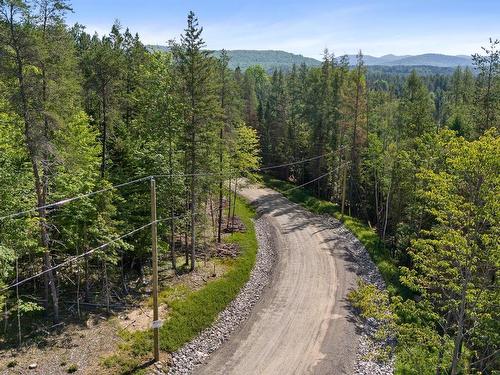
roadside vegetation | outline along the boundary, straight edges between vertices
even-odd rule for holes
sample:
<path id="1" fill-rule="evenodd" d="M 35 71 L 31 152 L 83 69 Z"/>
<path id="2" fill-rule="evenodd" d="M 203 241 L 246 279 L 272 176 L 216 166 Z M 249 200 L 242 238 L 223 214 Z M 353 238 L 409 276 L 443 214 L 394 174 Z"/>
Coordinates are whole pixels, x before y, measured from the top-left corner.
<path id="1" fill-rule="evenodd" d="M 0 0 L 0 309 L 3 313 L 0 345 L 10 350 L 34 348 L 32 336 L 48 338 L 67 323 L 83 324 L 91 312 L 108 317 L 145 295 L 151 278 L 151 227 L 158 223 L 158 242 L 161 258 L 175 274 L 193 273 L 211 245 L 221 246 L 224 231 L 231 229 L 237 187 L 242 179 L 262 171 L 296 185 L 309 184 L 313 198 L 297 190 L 289 196 L 314 211 L 341 217 L 345 225 L 363 242 L 386 280 L 402 350 L 398 352 L 398 372 L 410 374 L 492 373 L 499 370 L 498 351 L 500 346 L 499 287 L 499 215 L 500 41 L 493 39 L 472 58 L 474 69 L 458 67 L 451 75 L 375 72 L 368 74 L 361 50 L 353 66 L 348 58 L 325 51 L 320 66 L 294 65 L 291 69 L 269 72 L 260 66 L 230 69 L 229 54 L 223 51 L 215 56 L 207 49 L 197 17 L 189 11 L 185 31 L 162 52 L 149 50 L 138 35 L 116 21 L 107 35 L 89 34 L 83 25 L 65 22 L 72 5 L 68 0 Z M 208 324 L 246 280 L 252 255 L 230 263 L 227 276 L 200 291 L 173 290 L 162 295 L 172 314 L 164 327 L 161 343 L 163 350 L 174 350 Z M 134 333 L 127 337 L 125 350 L 143 356 L 149 341 L 147 333 Z M 157 190 L 157 220 L 151 218 L 150 185 L 154 177 Z M 235 233 L 234 241 L 248 241 Z"/>
<path id="2" fill-rule="evenodd" d="M 360 220 L 350 216 L 341 214 L 340 207 L 335 203 L 317 198 L 311 192 L 304 188 L 300 189 L 294 188 L 294 184 L 265 175 L 262 180 L 267 186 L 278 191 L 291 201 L 299 204 L 314 213 L 329 215 L 341 221 L 360 241 L 365 247 L 369 253 L 372 259 L 377 266 L 386 284 L 388 291 L 393 295 L 409 296 L 411 293 L 409 289 L 403 286 L 400 282 L 400 272 L 397 264 L 390 254 L 389 250 L 380 239 L 375 230 L 368 225 Z"/>
<path id="3" fill-rule="evenodd" d="M 477 140 L 469 141 L 444 131 L 436 146 L 443 156 L 447 169 L 438 173 L 430 168 L 423 168 L 415 175 L 420 213 L 435 216 L 436 222 L 419 236 L 412 238 L 408 250 L 412 263 L 395 257 L 373 228 L 359 220 L 342 214 L 339 205 L 313 197 L 313 192 L 302 189 L 293 189 L 293 184 L 268 177 L 263 178 L 265 183 L 281 192 L 290 199 L 317 213 L 332 215 L 338 219 L 364 244 L 387 284 L 387 290 L 379 290 L 368 283 L 360 283 L 359 289 L 350 294 L 349 299 L 364 319 L 373 318 L 381 322 L 374 338 L 385 343 L 396 342 L 396 374 L 468 373 L 468 369 L 478 364 L 475 345 L 495 346 L 498 311 L 494 306 L 498 300 L 498 291 L 493 286 L 498 258 L 498 207 L 499 181 L 496 172 L 500 166 L 500 143 L 494 132 L 487 132 Z M 496 359 L 486 358 L 483 364 L 493 371 L 496 367 Z M 453 308 L 459 315 L 458 326 L 453 326 Z M 374 353 L 378 358 L 387 360 L 389 352 Z M 471 313 L 477 320 L 473 325 L 464 318 Z M 479 326 L 483 327 L 477 341 L 472 340 Z"/>
<path id="4" fill-rule="evenodd" d="M 241 220 L 245 229 L 223 236 L 223 243 L 235 244 L 240 252 L 236 258 L 224 258 L 220 260 L 225 266 L 224 274 L 210 281 L 199 290 L 190 290 L 188 286 L 182 283 L 169 287 L 160 293 L 160 299 L 167 307 L 167 315 L 161 318 L 166 320 L 160 331 L 160 341 L 161 349 L 169 353 L 176 351 L 213 323 L 218 315 L 235 297 L 248 280 L 255 261 L 258 247 L 253 222 L 255 215 L 254 209 L 241 198 L 237 198 L 236 211 L 236 217 Z M 152 349 L 152 336 L 150 330 L 134 332 L 122 330 L 120 334 L 123 341 L 119 344 L 119 350 L 115 354 L 103 358 L 101 362 L 104 369 L 108 369 L 113 373 L 140 373 L 141 366 L 147 364 L 150 358 Z"/>

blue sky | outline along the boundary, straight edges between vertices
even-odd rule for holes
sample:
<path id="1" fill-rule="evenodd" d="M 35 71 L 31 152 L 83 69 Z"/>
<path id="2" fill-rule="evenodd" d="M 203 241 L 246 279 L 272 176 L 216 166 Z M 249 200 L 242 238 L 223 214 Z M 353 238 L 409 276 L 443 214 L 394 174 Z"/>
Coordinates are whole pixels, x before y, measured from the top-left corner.
<path id="1" fill-rule="evenodd" d="M 178 38 L 184 27 L 187 13 L 190 9 L 196 13 L 204 30 L 203 35 L 209 49 L 277 49 L 319 58 L 322 52 L 326 46 L 337 55 L 355 53 L 361 48 L 365 54 L 378 56 L 390 53 L 401 55 L 426 53 L 469 54 L 480 51 L 480 45 L 486 45 L 489 37 L 500 38 L 500 1 L 480 0 L 392 0 L 388 1 L 374 0 L 370 1 L 306 0 L 250 0 L 244 1 L 232 0 L 141 0 L 72 0 L 74 13 L 68 16 L 68 23 L 78 22 L 87 26 L 89 32 L 107 33 L 115 19 L 120 20 L 121 24 L 140 34 L 142 40 L 148 44 L 164 44 L 172 38 Z"/>

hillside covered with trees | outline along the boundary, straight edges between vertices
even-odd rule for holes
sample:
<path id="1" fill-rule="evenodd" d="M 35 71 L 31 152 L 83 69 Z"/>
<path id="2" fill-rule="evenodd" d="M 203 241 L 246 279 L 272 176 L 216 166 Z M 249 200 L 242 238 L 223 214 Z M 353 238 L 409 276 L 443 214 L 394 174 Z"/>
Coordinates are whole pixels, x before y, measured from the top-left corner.
<path id="1" fill-rule="evenodd" d="M 387 261 L 379 266 L 388 286 L 388 293 L 361 285 L 355 303 L 367 317 L 381 314 L 390 329 L 382 337 L 395 343 L 396 367 L 399 374 L 493 374 L 500 369 L 498 358 L 499 339 L 500 185 L 500 41 L 494 40 L 473 58 L 475 73 L 469 68 L 456 68 L 451 75 L 435 74 L 368 72 L 361 51 L 353 68 L 346 57 L 336 58 L 326 50 L 318 67 L 279 53 L 272 58 L 292 68 L 268 70 L 258 56 L 232 69 L 231 57 L 238 58 L 237 51 L 214 55 L 206 50 L 198 20 L 191 11 L 181 40 L 171 43 L 167 51 L 150 52 L 136 34 L 116 23 L 107 35 L 88 34 L 83 25 L 66 25 L 65 16 L 71 6 L 66 0 L 0 0 L 0 306 L 4 312 L 3 344 L 22 345 L 22 329 L 32 331 L 36 320 L 56 322 L 79 318 L 85 302 L 106 310 L 122 296 L 132 294 L 130 281 L 149 276 L 151 237 L 148 227 L 158 224 L 160 256 L 179 274 L 192 272 L 211 246 L 220 243 L 224 229 L 230 230 L 239 181 L 266 170 L 270 176 L 298 185 L 308 184 L 309 194 L 334 204 L 342 216 L 354 217 L 370 226 Z M 158 221 L 150 221 L 150 180 L 157 181 Z"/>
<path id="2" fill-rule="evenodd" d="M 452 56 L 440 54 L 422 54 L 424 55 L 408 56 L 385 55 L 380 57 L 368 56 L 364 56 L 364 62 L 369 72 L 376 71 L 383 71 L 391 74 L 409 74 L 412 70 L 416 70 L 420 74 L 428 75 L 431 74 L 452 74 L 454 68 L 460 66 L 464 68 L 473 66 L 472 59 L 467 56 Z M 234 70 L 239 67 L 243 71 L 252 66 L 257 65 L 262 67 L 271 74 L 274 69 L 280 69 L 286 71 L 292 69 L 293 65 L 299 66 L 303 64 L 309 67 L 316 67 L 321 65 L 321 61 L 316 59 L 283 51 L 271 50 L 228 50 L 226 52 L 229 57 L 229 67 Z M 153 45 L 147 45 L 148 50 L 168 52 L 169 46 Z M 350 66 L 356 65 L 357 55 L 345 55 L 348 60 Z M 212 51 L 213 56 L 219 58 L 223 51 Z"/>

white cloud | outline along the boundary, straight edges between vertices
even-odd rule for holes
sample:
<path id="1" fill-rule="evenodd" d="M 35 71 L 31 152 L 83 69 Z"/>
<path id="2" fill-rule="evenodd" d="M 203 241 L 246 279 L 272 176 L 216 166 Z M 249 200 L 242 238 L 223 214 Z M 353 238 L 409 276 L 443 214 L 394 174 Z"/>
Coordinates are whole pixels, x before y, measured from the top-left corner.
<path id="1" fill-rule="evenodd" d="M 375 2 L 368 5 L 338 7 L 333 10 L 315 9 L 312 5 L 305 14 L 286 15 L 286 19 L 279 19 L 279 14 L 271 14 L 258 18 L 239 14 L 224 20 L 217 19 L 204 22 L 201 16 L 201 22 L 204 27 L 204 38 L 209 49 L 270 49 L 283 50 L 312 57 L 319 58 L 326 46 L 338 56 L 345 53 L 354 54 L 361 48 L 365 54 L 378 56 L 390 53 L 399 54 L 441 53 L 452 54 L 469 54 L 479 50 L 487 41 L 488 37 L 494 36 L 486 26 L 474 28 L 466 25 L 458 32 L 450 30 L 439 30 L 443 25 L 427 19 L 419 23 L 408 22 L 406 26 L 403 19 L 385 19 L 384 9 L 377 9 Z M 170 39 L 179 37 L 184 27 L 184 20 L 177 17 L 174 22 L 167 20 L 163 23 L 140 23 L 128 25 L 133 32 L 139 32 L 142 40 L 147 44 L 165 44 Z M 90 32 L 96 31 L 101 35 L 109 32 L 112 22 L 107 25 L 88 25 L 86 29 Z M 378 14 L 378 18 L 371 15 Z"/>

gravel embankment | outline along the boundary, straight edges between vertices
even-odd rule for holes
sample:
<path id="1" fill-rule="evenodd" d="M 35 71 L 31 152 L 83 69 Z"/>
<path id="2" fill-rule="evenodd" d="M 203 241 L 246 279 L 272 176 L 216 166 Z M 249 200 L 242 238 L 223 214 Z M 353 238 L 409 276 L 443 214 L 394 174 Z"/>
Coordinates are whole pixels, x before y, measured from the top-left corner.
<path id="1" fill-rule="evenodd" d="M 268 227 L 262 217 L 255 221 L 256 234 L 259 246 L 256 263 L 251 273 L 250 279 L 237 296 L 229 305 L 225 310 L 220 313 L 215 323 L 209 328 L 203 331 L 200 335 L 172 355 L 172 364 L 169 370 L 168 374 L 172 375 L 185 374 L 190 374 L 195 367 L 203 362 L 206 357 L 216 350 L 227 340 L 230 335 L 241 323 L 247 319 L 253 307 L 260 297 L 264 289 L 270 282 L 274 264 L 276 260 L 276 250 L 270 244 L 270 235 Z"/>
<path id="2" fill-rule="evenodd" d="M 171 369 L 158 368 L 153 372 L 160 374 L 169 370 L 168 374 L 191 374 L 197 366 L 208 361 L 208 356 L 218 349 L 249 316 L 253 307 L 262 295 L 264 288 L 270 283 L 274 264 L 277 258 L 277 249 L 273 249 L 271 238 L 271 225 L 265 218 L 260 218 L 255 223 L 256 230 L 259 247 L 256 264 L 249 280 L 232 303 L 220 314 L 213 326 L 205 330 L 195 339 L 173 354 Z M 353 276 L 349 276 L 352 284 L 358 276 L 381 289 L 385 289 L 385 284 L 376 266 L 372 261 L 367 251 L 358 239 L 336 219 L 329 216 L 308 215 L 309 219 L 294 214 L 303 210 L 297 211 L 289 201 L 276 201 L 275 197 L 266 204 L 275 205 L 281 209 L 287 205 L 294 209 L 289 213 L 284 209 L 284 215 L 279 216 L 284 223 L 298 225 L 290 234 L 301 231 L 299 224 L 311 226 L 304 239 L 298 241 L 305 241 L 307 246 L 322 246 L 318 244 L 310 244 L 306 242 L 314 237 L 314 241 L 332 239 L 339 242 L 331 242 L 333 246 L 356 261 L 351 262 Z M 356 324 L 357 329 L 356 338 L 352 343 L 353 350 L 352 357 L 353 367 L 346 373 L 361 375 L 392 375 L 394 366 L 393 359 L 387 363 L 380 363 L 370 359 L 370 354 L 377 350 L 377 344 L 372 338 L 377 328 L 377 322 L 372 319 L 365 321 L 359 319 Z M 214 362 L 212 357 L 211 362 L 217 363 L 214 368 L 218 371 L 227 358 L 218 351 L 214 356 L 223 357 Z M 342 362 L 338 357 L 331 357 L 333 368 L 338 361 Z M 335 336 L 346 334 L 340 327 Z M 314 235 L 320 227 L 328 230 Z M 348 264 L 339 262 L 338 266 L 346 268 Z M 327 348 L 333 344 L 325 341 Z M 342 271 L 339 276 L 347 277 Z M 318 369 L 322 374 L 325 369 Z M 267 192 L 258 192 L 262 195 Z M 260 204 L 266 206 L 265 202 Z M 245 363 L 250 364 L 247 359 Z M 298 240 L 294 238 L 292 242 Z"/>
<path id="3" fill-rule="evenodd" d="M 378 324 L 373 318 L 362 321 L 360 318 L 358 326 L 361 330 L 354 375 L 392 375 L 394 372 L 394 361 L 392 359 L 385 363 L 379 362 L 369 359 L 371 354 L 381 348 L 379 344 L 372 339 L 373 334 L 377 331 Z M 344 237 L 350 251 L 354 258 L 357 259 L 358 274 L 364 281 L 375 285 L 382 290 L 386 288 L 385 283 L 377 267 L 372 260 L 368 252 L 360 241 L 346 228 L 336 219 L 324 214 L 324 218 L 337 233 Z"/>

